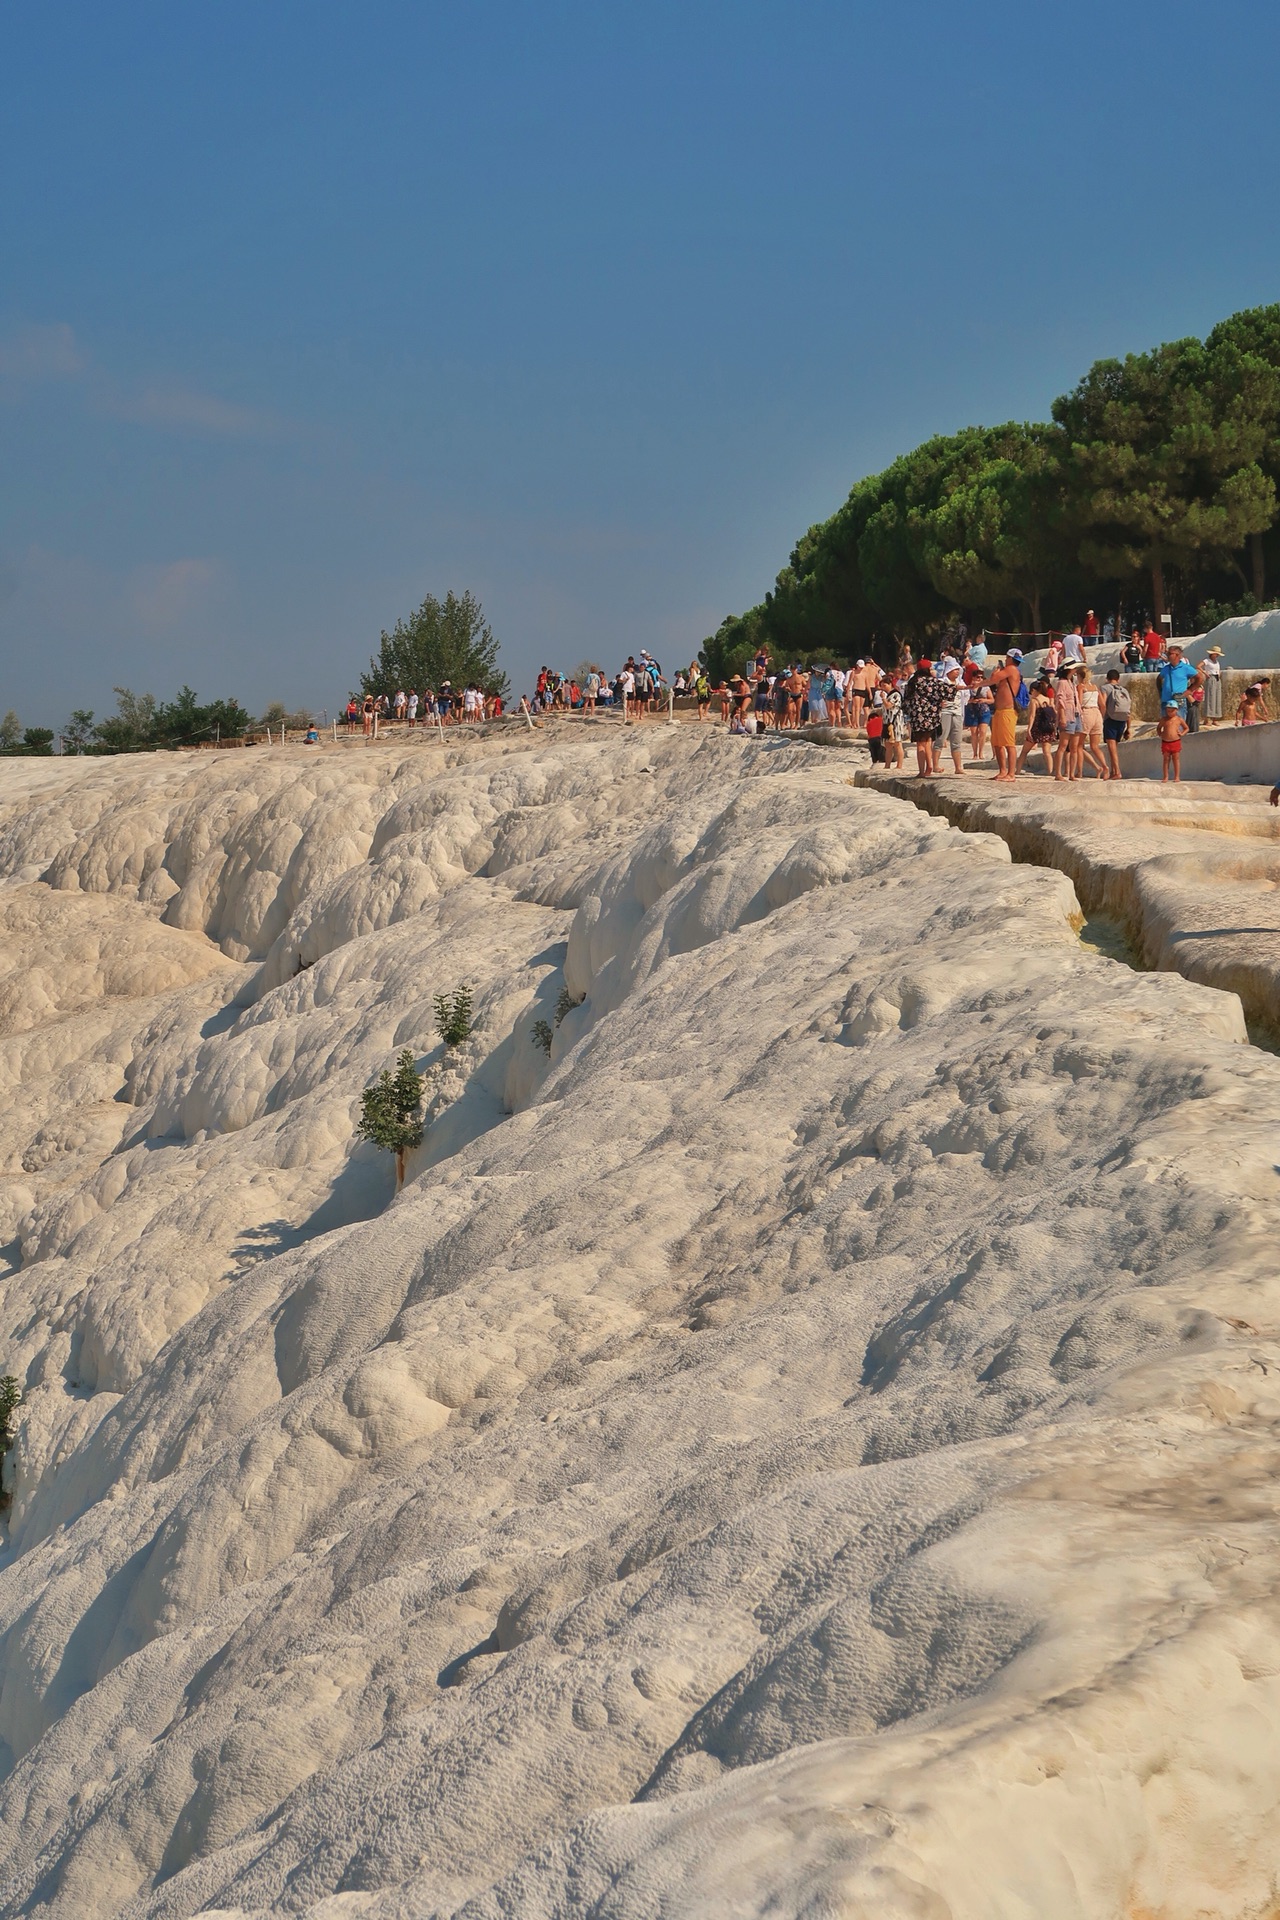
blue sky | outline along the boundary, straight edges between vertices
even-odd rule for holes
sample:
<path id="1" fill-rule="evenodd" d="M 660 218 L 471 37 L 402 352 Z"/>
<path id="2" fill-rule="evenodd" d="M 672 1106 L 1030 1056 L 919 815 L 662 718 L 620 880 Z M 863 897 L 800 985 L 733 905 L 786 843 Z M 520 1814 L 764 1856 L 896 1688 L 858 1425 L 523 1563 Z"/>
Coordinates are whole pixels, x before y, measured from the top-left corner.
<path id="1" fill-rule="evenodd" d="M 854 480 L 929 434 L 974 422 L 1041 416 L 1093 359 L 1197 331 L 1239 307 L 1280 299 L 1280 11 L 1271 3 L 968 4 L 587 4 L 485 0 L 447 6 L 286 0 L 44 4 L 4 9 L 0 104 L 0 707 L 55 725 L 76 705 L 110 710 L 113 686 L 335 708 L 380 633 L 427 592 L 470 587 L 481 596 L 513 678 L 647 644 L 669 663 L 687 658 L 723 615 L 759 599 L 805 526 L 833 510 Z"/>

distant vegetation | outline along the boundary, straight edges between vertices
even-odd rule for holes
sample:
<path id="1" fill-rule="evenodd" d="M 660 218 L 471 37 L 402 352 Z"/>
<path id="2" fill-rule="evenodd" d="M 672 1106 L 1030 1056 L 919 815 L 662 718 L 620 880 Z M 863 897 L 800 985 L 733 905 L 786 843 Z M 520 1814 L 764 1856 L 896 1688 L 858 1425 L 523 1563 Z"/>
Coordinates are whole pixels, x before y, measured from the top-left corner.
<path id="1" fill-rule="evenodd" d="M 197 746 L 221 740 L 239 739 L 258 725 L 302 730 L 312 723 L 309 712 L 288 712 L 281 703 L 272 703 L 259 723 L 234 698 L 202 703 L 191 688 L 185 685 L 174 700 L 160 703 L 154 695 L 116 686 L 117 709 L 99 721 L 92 710 L 74 709 L 61 730 L 67 753 L 106 754 Z M 0 753 L 48 755 L 53 751 L 54 730 L 23 726 L 12 709 L 0 721 Z"/>
<path id="2" fill-rule="evenodd" d="M 727 619 L 703 647 L 703 659 L 716 677 L 744 665 L 762 644 L 775 655 L 809 660 L 876 653 L 891 660 L 901 640 L 919 641 L 960 618 L 1005 632 L 1066 624 L 1121 600 L 1131 614 L 1173 612 L 1178 631 L 1264 606 L 1280 572 L 1280 304 L 1240 312 L 1199 339 L 1187 338 L 1135 356 L 1096 362 L 1072 392 L 1053 402 L 1051 423 L 969 428 L 931 440 L 855 485 L 841 509 L 803 536 L 763 604 Z"/>
<path id="3" fill-rule="evenodd" d="M 443 602 L 429 595 L 407 620 L 399 620 L 391 633 L 381 633 L 379 652 L 360 681 L 362 692 L 392 696 L 398 691 L 431 689 L 438 692 L 445 679 L 457 690 L 473 684 L 506 698 L 509 692 L 508 676 L 497 667 L 498 645 L 475 596 L 468 591 L 459 596 L 449 590 Z"/>

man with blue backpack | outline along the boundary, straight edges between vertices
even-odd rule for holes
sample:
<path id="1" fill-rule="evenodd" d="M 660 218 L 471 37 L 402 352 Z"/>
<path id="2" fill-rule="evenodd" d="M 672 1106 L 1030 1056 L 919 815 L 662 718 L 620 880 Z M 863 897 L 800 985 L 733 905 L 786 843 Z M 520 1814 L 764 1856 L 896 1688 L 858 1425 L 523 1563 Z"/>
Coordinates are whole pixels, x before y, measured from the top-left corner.
<path id="1" fill-rule="evenodd" d="M 994 708 L 991 724 L 991 737 L 997 763 L 996 781 L 1009 782 L 1016 778 L 1016 732 L 1018 711 L 1027 699 L 1020 670 L 1021 650 L 1011 649 L 1004 662 L 990 674 L 988 683 L 994 696 Z"/>

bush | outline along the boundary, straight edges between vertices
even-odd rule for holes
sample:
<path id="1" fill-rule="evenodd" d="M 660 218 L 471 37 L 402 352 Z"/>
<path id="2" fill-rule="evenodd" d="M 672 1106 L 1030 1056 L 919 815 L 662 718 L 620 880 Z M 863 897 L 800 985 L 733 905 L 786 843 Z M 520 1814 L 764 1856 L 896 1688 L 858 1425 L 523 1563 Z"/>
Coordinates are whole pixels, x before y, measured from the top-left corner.
<path id="1" fill-rule="evenodd" d="M 434 999 L 435 1020 L 438 1033 L 445 1046 L 451 1048 L 461 1046 L 469 1037 L 472 1030 L 473 1003 L 471 991 L 465 983 L 451 995 L 439 994 Z"/>
<path id="2" fill-rule="evenodd" d="M 424 1131 L 422 1115 L 423 1078 L 416 1070 L 413 1052 L 406 1047 L 398 1057 L 395 1074 L 386 1068 L 375 1083 L 365 1089 L 362 1098 L 361 1116 L 356 1129 L 357 1135 L 396 1155 L 397 1191 L 403 1183 L 406 1151 L 421 1144 Z"/>

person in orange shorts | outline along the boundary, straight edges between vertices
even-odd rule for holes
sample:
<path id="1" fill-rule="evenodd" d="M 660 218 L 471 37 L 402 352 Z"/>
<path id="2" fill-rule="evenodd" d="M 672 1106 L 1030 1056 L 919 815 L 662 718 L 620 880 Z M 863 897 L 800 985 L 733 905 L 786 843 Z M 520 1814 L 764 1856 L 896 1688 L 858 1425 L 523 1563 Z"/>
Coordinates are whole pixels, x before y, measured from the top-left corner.
<path id="1" fill-rule="evenodd" d="M 1011 782 L 1016 778 L 1016 751 L 1017 697 L 1022 685 L 1020 666 L 1021 653 L 1013 648 L 1003 664 L 992 672 L 988 683 L 994 695 L 994 708 L 991 724 L 991 737 L 997 763 L 996 781 Z"/>

